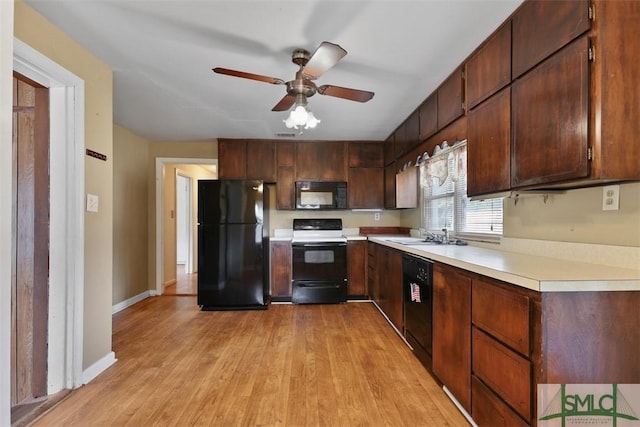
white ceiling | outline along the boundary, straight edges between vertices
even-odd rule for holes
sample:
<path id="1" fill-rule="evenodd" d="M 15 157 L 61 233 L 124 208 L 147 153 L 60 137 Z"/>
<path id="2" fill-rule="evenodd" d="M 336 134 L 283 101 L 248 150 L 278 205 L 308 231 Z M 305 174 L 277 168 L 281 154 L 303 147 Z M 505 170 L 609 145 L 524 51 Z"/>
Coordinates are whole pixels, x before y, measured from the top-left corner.
<path id="1" fill-rule="evenodd" d="M 293 48 L 303 48 L 311 52 L 324 40 L 341 45 L 349 54 L 317 80 L 317 85 L 330 84 L 376 92 L 374 98 L 366 104 L 317 94 L 309 99 L 308 106 L 321 121 L 317 128 L 296 135 L 295 139 L 342 140 L 383 140 L 489 35 L 518 7 L 522 0 L 441 0 L 327 1 L 321 0 L 255 1 L 109 0 L 25 0 L 30 5 L 113 69 L 114 75 L 114 122 L 149 140 L 195 140 L 215 138 L 279 138 L 279 133 L 291 131 L 282 122 L 288 112 L 272 112 L 271 108 L 286 94 L 285 86 L 214 74 L 211 68 L 221 67 L 292 80 L 298 67 L 289 60 Z"/>

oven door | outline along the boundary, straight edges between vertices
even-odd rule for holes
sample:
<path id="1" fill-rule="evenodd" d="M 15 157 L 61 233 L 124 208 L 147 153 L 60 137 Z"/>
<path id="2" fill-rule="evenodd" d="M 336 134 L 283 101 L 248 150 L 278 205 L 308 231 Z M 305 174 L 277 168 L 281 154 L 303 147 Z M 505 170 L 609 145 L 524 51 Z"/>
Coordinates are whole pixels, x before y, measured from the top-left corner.
<path id="1" fill-rule="evenodd" d="M 321 243 L 292 243 L 292 303 L 299 304 L 344 303 L 347 299 L 347 282 L 346 243 L 339 242 Z"/>
<path id="2" fill-rule="evenodd" d="M 300 242 L 292 244 L 292 279 L 295 281 L 343 281 L 347 279 L 346 243 L 342 242 Z"/>

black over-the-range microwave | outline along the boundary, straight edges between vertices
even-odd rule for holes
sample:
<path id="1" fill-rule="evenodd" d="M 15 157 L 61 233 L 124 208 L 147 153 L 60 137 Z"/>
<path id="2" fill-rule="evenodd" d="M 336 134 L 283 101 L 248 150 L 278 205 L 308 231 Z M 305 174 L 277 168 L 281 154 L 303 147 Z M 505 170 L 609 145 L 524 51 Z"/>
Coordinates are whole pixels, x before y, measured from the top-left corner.
<path id="1" fill-rule="evenodd" d="M 347 182 L 329 182 L 307 181 L 297 181 L 295 186 L 296 204 L 296 209 L 303 210 L 330 210 L 347 209 Z"/>

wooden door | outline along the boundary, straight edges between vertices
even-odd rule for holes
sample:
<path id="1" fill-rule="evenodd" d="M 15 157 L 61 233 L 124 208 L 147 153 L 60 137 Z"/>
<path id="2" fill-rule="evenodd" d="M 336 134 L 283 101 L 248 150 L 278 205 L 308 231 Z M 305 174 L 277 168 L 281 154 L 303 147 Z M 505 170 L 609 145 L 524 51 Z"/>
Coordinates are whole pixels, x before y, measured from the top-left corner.
<path id="1" fill-rule="evenodd" d="M 361 297 L 367 294 L 366 290 L 367 286 L 366 277 L 367 267 L 366 263 L 368 255 L 367 250 L 367 240 L 358 240 L 356 241 L 349 241 L 347 245 L 348 273 L 348 293 L 349 297 Z"/>
<path id="2" fill-rule="evenodd" d="M 276 149 L 275 142 L 270 140 L 252 140 L 247 142 L 247 150 L 246 157 L 247 161 L 246 170 L 246 175 L 247 179 L 256 179 L 271 183 L 276 182 Z"/>
<path id="3" fill-rule="evenodd" d="M 437 115 L 437 92 L 435 92 L 427 98 L 419 107 L 419 140 L 423 141 L 432 135 L 436 133 L 438 124 Z"/>
<path id="4" fill-rule="evenodd" d="M 47 394 L 47 355 L 49 255 L 49 97 L 48 90 L 15 73 L 13 81 L 13 122 L 14 180 L 15 184 L 12 205 L 16 219 L 12 237 L 13 244 L 12 257 L 15 263 L 12 278 L 11 400 L 12 407 Z"/>
<path id="5" fill-rule="evenodd" d="M 296 148 L 296 173 L 298 181 L 347 181 L 346 143 L 342 141 L 298 141 Z"/>
<path id="6" fill-rule="evenodd" d="M 437 128 L 441 130 L 449 124 L 464 114 L 463 104 L 464 100 L 464 84 L 462 68 L 458 67 L 437 90 Z"/>

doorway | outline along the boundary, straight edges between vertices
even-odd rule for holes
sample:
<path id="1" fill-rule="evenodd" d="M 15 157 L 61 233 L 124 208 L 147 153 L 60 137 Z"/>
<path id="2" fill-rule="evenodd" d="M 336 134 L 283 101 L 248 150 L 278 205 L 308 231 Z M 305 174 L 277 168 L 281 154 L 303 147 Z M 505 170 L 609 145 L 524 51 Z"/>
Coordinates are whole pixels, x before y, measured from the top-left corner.
<path id="1" fill-rule="evenodd" d="M 192 206 L 193 197 L 192 192 L 192 179 L 181 171 L 177 169 L 176 176 L 176 260 L 177 268 L 182 270 L 183 274 L 189 274 L 193 273 L 193 264 L 192 260 L 193 254 L 193 247 Z"/>
<path id="2" fill-rule="evenodd" d="M 182 175 L 187 176 L 191 179 L 192 203 L 191 217 L 192 221 L 192 238 L 191 251 L 192 271 L 189 278 L 192 282 L 192 294 L 196 293 L 195 281 L 197 272 L 197 262 L 196 213 L 197 186 L 196 182 L 200 179 L 217 179 L 217 159 L 191 158 L 165 158 L 157 157 L 155 166 L 156 186 L 155 190 L 156 210 L 155 218 L 156 222 L 155 245 L 156 250 L 155 265 L 156 295 L 165 295 L 167 290 L 175 293 L 172 286 L 178 282 L 176 263 L 177 257 L 176 252 L 177 248 L 176 241 L 177 237 L 176 220 L 176 188 L 178 169 Z"/>

